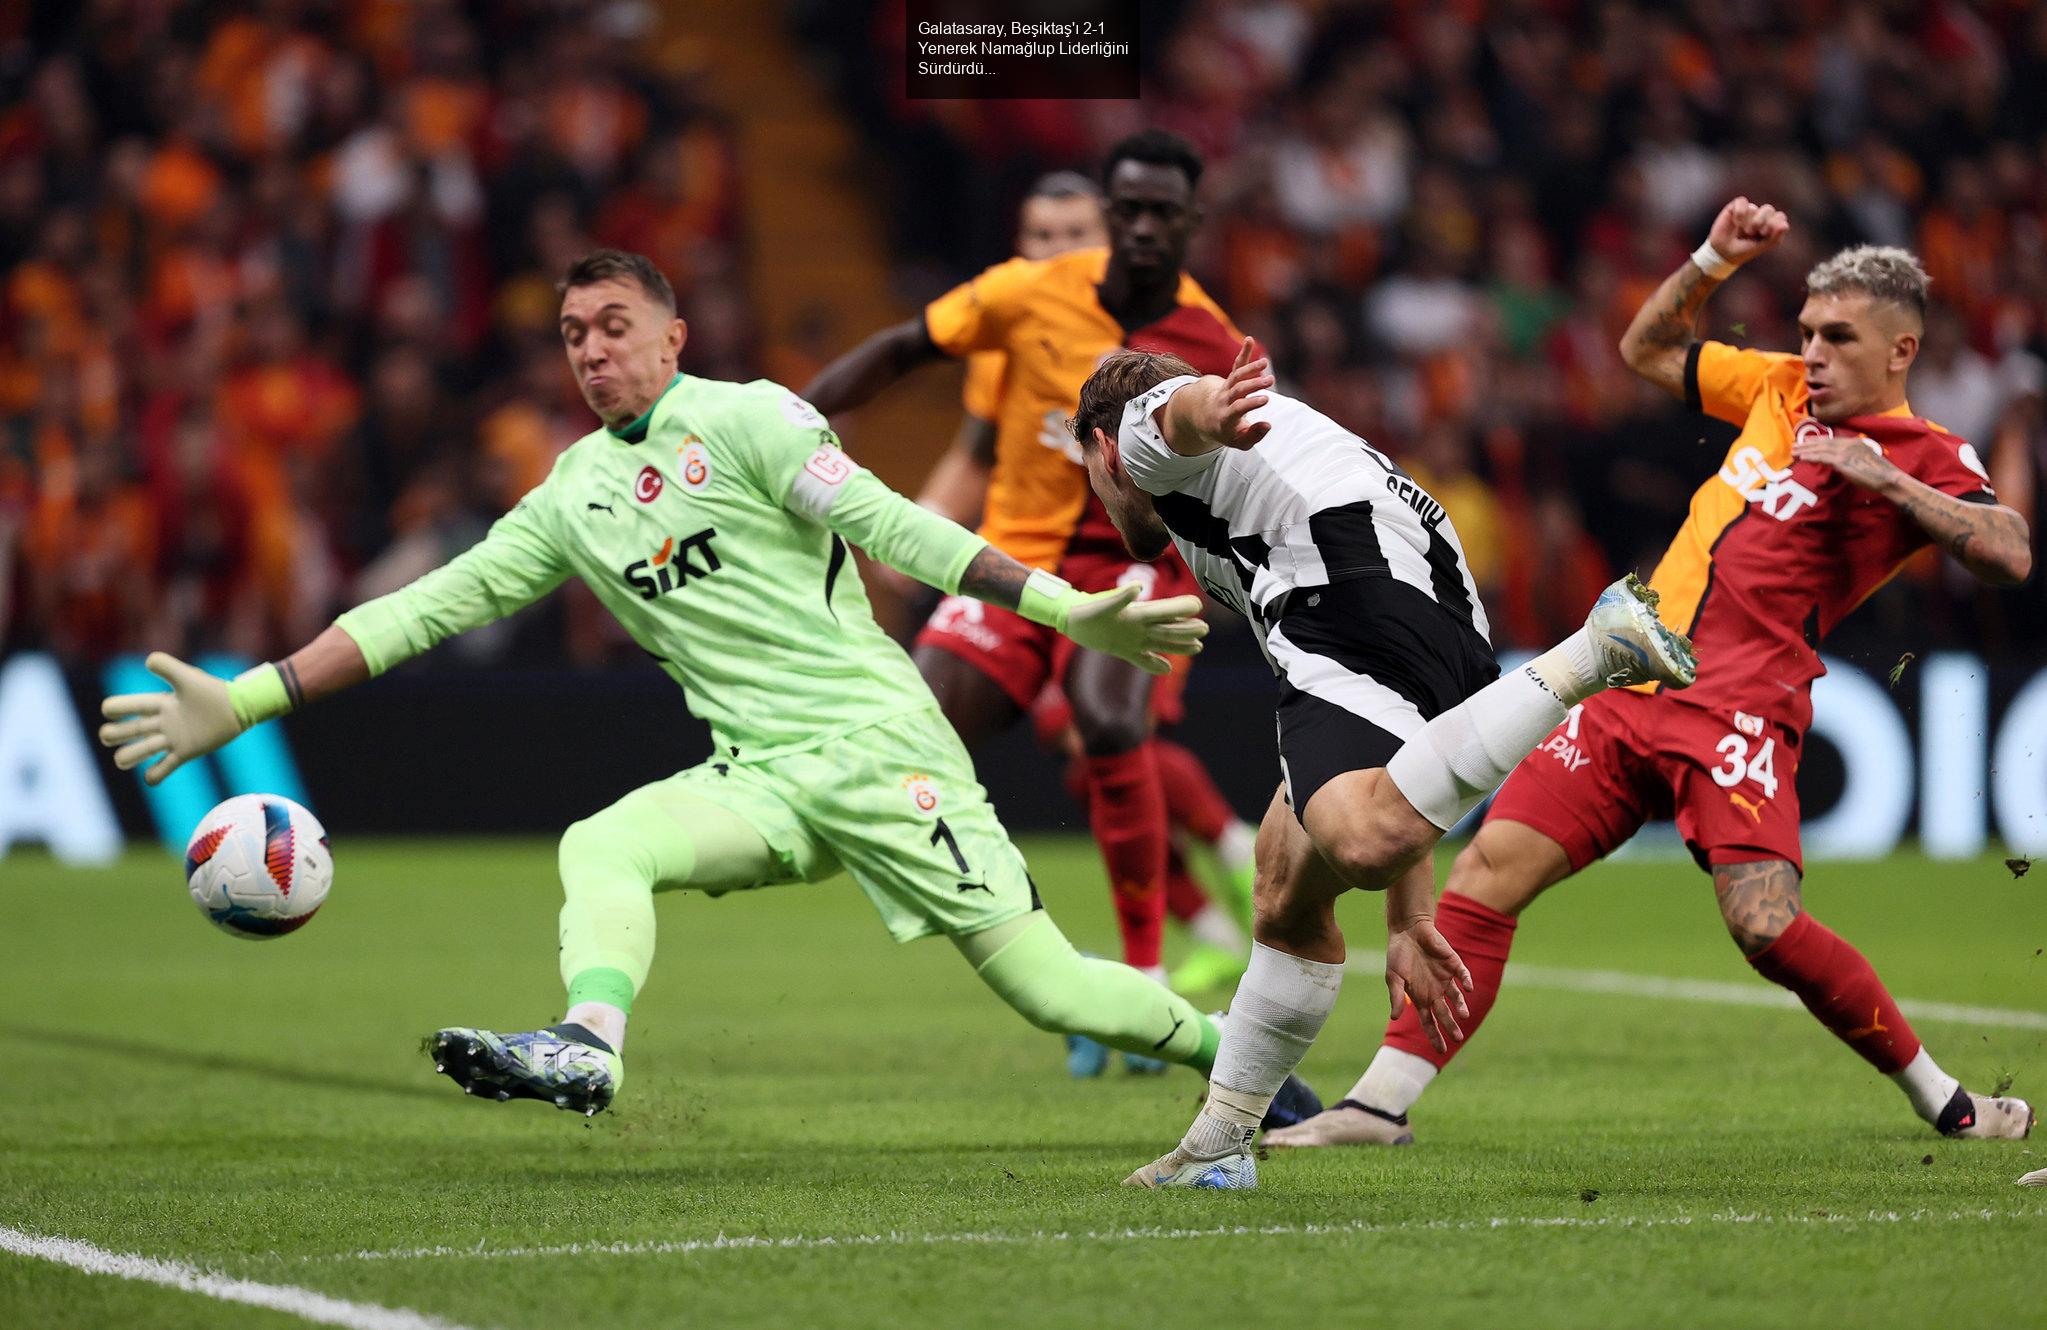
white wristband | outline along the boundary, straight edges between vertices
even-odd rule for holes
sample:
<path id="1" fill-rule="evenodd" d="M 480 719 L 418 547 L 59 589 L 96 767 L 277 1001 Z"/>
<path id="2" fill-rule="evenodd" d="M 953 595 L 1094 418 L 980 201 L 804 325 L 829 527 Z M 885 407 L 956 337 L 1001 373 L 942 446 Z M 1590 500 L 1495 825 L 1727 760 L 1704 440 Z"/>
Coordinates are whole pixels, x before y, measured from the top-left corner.
<path id="1" fill-rule="evenodd" d="M 1063 631 L 1062 615 L 1076 597 L 1073 588 L 1065 580 L 1043 570 L 1033 569 L 1021 590 L 1017 614 L 1029 620 Z"/>
<path id="2" fill-rule="evenodd" d="M 1707 276 L 1716 280 L 1723 280 L 1735 272 L 1739 265 L 1727 259 L 1716 250 L 1708 239 L 1702 243 L 1691 256 L 1691 261 L 1703 271 Z"/>

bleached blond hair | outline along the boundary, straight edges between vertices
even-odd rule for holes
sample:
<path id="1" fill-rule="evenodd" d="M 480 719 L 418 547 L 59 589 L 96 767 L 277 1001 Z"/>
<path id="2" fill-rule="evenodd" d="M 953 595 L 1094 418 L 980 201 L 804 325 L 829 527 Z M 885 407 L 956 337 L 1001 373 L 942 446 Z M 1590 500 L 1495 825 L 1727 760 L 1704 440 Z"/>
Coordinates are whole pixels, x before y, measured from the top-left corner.
<path id="1" fill-rule="evenodd" d="M 1916 256 L 1903 248 L 1865 244 L 1845 249 L 1813 267 L 1806 280 L 1808 294 L 1829 295 L 1847 291 L 1862 291 L 1873 299 L 1891 303 L 1912 312 L 1923 321 L 1927 306 L 1930 278 Z"/>

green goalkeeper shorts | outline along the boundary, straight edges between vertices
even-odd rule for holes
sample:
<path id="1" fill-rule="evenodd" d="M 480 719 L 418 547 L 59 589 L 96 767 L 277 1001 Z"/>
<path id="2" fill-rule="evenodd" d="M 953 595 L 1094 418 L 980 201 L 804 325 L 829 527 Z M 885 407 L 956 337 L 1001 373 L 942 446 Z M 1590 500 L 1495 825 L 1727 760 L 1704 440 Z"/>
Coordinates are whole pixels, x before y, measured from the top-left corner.
<path id="1" fill-rule="evenodd" d="M 776 857 L 770 874 L 754 886 L 819 881 L 844 868 L 878 909 L 890 934 L 899 942 L 936 934 L 978 933 L 1039 907 L 1038 895 L 1021 856 L 994 813 L 957 733 L 935 706 L 893 717 L 806 750 L 757 761 L 712 760 L 670 778 L 679 789 L 717 804 L 750 823 Z"/>

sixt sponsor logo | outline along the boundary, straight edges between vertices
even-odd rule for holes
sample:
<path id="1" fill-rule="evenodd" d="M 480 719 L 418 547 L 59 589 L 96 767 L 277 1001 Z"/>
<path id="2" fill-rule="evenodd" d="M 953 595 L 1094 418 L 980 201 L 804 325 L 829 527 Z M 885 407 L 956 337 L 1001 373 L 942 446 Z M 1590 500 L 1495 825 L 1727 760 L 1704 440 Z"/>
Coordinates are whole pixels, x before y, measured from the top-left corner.
<path id="1" fill-rule="evenodd" d="M 1720 479 L 1739 493 L 1746 501 L 1757 505 L 1768 515 L 1780 521 L 1789 521 L 1816 502 L 1816 493 L 1792 478 L 1792 468 L 1773 468 L 1758 447 L 1746 446 L 1729 455 L 1719 473 Z M 1798 441 L 1834 437 L 1831 428 L 1807 420 L 1798 426 Z"/>
<path id="2" fill-rule="evenodd" d="M 645 600 L 650 601 L 681 586 L 689 580 L 707 577 L 723 566 L 711 544 L 716 530 L 707 528 L 688 537 L 667 539 L 659 551 L 650 558 L 637 561 L 623 570 L 623 578 Z"/>

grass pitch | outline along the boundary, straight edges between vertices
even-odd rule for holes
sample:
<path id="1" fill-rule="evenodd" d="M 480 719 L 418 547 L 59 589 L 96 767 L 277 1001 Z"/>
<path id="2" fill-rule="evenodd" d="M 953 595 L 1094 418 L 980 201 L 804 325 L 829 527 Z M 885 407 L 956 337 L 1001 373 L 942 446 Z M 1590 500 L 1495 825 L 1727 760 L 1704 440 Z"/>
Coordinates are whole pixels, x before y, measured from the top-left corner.
<path id="1" fill-rule="evenodd" d="M 417 1052 L 417 1037 L 443 1023 L 528 1026 L 559 1015 L 550 843 L 343 843 L 329 905 L 303 933 L 255 945 L 218 934 L 190 907 L 171 857 L 141 853 L 105 873 L 66 870 L 31 854 L 0 862 L 0 1051 L 0 1229 L 63 1237 L 346 1300 L 339 1324 L 376 1325 L 377 1308 L 405 1308 L 459 1327 L 1329 1324 L 1729 1326 L 2047 1324 L 2047 1191 L 2013 1187 L 2017 1175 L 2047 1165 L 2047 1143 L 1945 1143 L 1920 1126 L 1899 1094 L 1800 1012 L 1712 999 L 1564 991 L 1560 968 L 1715 981 L 1764 992 L 1723 934 L 1706 879 L 1684 864 L 1610 863 L 1558 889 L 1525 918 L 1514 957 L 1551 983 L 1510 984 L 1486 1028 L 1418 1108 L 1413 1150 L 1272 1156 L 1256 1194 L 1139 1194 L 1115 1184 L 1178 1137 L 1201 1088 L 1192 1074 L 1070 1083 L 1057 1044 L 1007 1013 L 941 940 L 895 948 L 849 883 L 662 902 L 660 957 L 636 1014 L 620 1107 L 589 1122 L 536 1104 L 465 1101 Z M 1956 865 L 1904 859 L 1816 868 L 1807 904 L 1869 954 L 1900 998 L 2047 1013 L 2047 874 L 2014 879 L 1997 859 Z M 304 1317 L 0 1253 L 0 1326 L 288 1326 Z M 1943 1065 L 1980 1091 L 2009 1074 L 2016 1093 L 2047 1099 L 2047 1028 L 1926 1019 L 1917 1028 Z M 1025 845 L 1054 913 L 1082 945 L 1114 951 L 1105 889 L 1088 845 L 1041 838 Z M 1333 1100 L 1378 1044 L 1385 990 L 1360 972 L 1303 1071 Z M 1377 945 L 1376 901 L 1353 900 L 1346 915 L 1357 948 Z"/>

